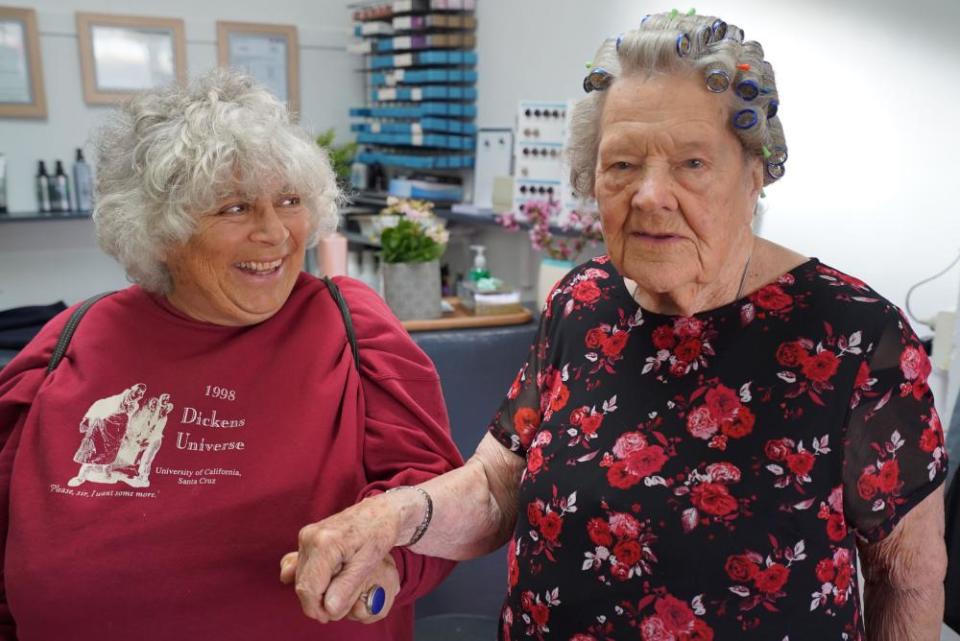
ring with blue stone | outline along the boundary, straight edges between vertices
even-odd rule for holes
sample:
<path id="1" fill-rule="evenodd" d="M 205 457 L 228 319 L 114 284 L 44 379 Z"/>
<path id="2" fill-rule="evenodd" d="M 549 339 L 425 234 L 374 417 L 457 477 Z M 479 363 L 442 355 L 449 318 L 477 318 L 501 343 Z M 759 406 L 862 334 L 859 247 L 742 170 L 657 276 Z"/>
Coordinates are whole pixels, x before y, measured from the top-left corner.
<path id="1" fill-rule="evenodd" d="M 374 585 L 361 596 L 367 610 L 370 614 L 375 616 L 381 613 L 386 603 L 386 592 L 384 588 L 378 585 Z"/>

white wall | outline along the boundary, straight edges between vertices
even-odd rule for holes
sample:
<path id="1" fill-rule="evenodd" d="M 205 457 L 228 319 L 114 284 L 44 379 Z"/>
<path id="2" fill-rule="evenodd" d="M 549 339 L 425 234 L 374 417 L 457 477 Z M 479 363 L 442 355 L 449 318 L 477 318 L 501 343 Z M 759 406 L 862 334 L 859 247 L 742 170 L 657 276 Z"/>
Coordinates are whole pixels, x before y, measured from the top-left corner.
<path id="1" fill-rule="evenodd" d="M 185 22 L 188 73 L 193 76 L 216 65 L 216 20 L 297 24 L 300 46 L 301 124 L 312 133 L 333 126 L 341 139 L 349 135 L 348 106 L 362 100 L 362 76 L 356 73 L 359 59 L 345 52 L 352 23 L 345 3 L 338 0 L 204 0 L 166 0 L 163 4 L 148 0 L 17 0 L 15 4 L 37 10 L 49 116 L 46 120 L 0 119 L 0 152 L 7 156 L 9 209 L 13 212 L 36 210 L 33 181 L 38 159 L 45 159 L 50 170 L 54 159 L 63 159 L 69 173 L 75 148 L 84 145 L 99 122 L 110 114 L 110 107 L 88 106 L 83 101 L 74 13 L 79 11 L 182 18 Z M 0 309 L 21 305 L 47 303 L 62 298 L 70 304 L 92 293 L 124 285 L 123 271 L 97 250 L 90 222 L 0 223 Z"/>
<path id="2" fill-rule="evenodd" d="M 862 277 L 895 303 L 903 306 L 908 285 L 946 266 L 960 248 L 960 219 L 954 185 L 960 170 L 960 128 L 952 120 L 960 100 L 960 2 L 936 0 L 861 0 L 776 3 L 757 0 L 709 0 L 695 4 L 700 11 L 724 17 L 761 41 L 778 74 L 782 116 L 791 153 L 787 176 L 768 190 L 770 211 L 764 219 L 763 235 Z M 190 72 L 206 69 L 215 62 L 215 19 L 295 23 L 300 27 L 304 124 L 314 129 L 332 125 L 346 133 L 348 105 L 363 99 L 357 59 L 339 50 L 351 22 L 343 0 L 274 0 L 268 4 L 253 0 L 168 0 L 161 10 L 148 0 L 37 0 L 25 5 L 38 8 L 50 115 L 48 121 L 0 120 L 0 148 L 11 159 L 10 196 L 14 209 L 32 208 L 32 177 L 36 158 L 65 158 L 106 111 L 82 105 L 73 17 L 74 10 L 177 16 L 186 19 Z M 662 7 L 628 0 L 479 0 L 479 126 L 512 126 L 516 102 L 522 99 L 579 97 L 584 65 L 602 39 L 637 24 L 645 13 Z M 504 277 L 535 283 L 534 262 L 522 253 L 523 242 L 488 229 L 479 238 L 491 246 L 492 263 Z M 956 306 L 959 268 L 916 293 L 915 308 L 923 316 Z M 0 308 L 49 300 L 44 282 L 27 289 L 32 301 L 4 295 L 11 278 L 30 277 L 25 262 L 9 259 L 6 245 L 0 253 Z M 86 262 L 75 256 L 71 274 Z M 12 234 L 11 224 L 0 226 L 0 234 Z"/>
<path id="3" fill-rule="evenodd" d="M 944 268 L 960 251 L 960 208 L 956 194 L 960 165 L 960 127 L 955 120 L 960 102 L 960 2 L 937 0 L 869 0 L 772 2 L 756 0 L 707 0 L 691 4 L 701 13 L 716 15 L 744 29 L 748 39 L 758 38 L 777 73 L 782 117 L 790 150 L 787 176 L 767 191 L 770 210 L 764 220 L 763 235 L 860 277 L 902 307 L 909 285 Z M 479 126 L 488 127 L 512 126 L 517 101 L 524 99 L 562 99 L 580 96 L 585 61 L 590 60 L 602 39 L 638 25 L 644 15 L 673 5 L 620 0 L 479 0 L 478 7 L 479 35 Z M 959 269 L 918 291 L 913 304 L 919 315 L 956 307 Z"/>

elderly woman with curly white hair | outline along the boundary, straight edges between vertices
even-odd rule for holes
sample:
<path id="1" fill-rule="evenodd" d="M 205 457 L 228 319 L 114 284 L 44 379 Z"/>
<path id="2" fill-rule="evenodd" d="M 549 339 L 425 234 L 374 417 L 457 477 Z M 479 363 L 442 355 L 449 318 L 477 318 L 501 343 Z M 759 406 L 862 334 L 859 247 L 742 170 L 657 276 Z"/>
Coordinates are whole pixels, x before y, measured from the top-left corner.
<path id="1" fill-rule="evenodd" d="M 373 497 L 303 531 L 296 581 L 318 599 L 304 610 L 315 618 L 342 612 L 373 561 L 415 532 L 424 534 L 412 550 L 452 559 L 471 558 L 508 542 L 508 591 L 501 615 L 500 639 L 665 641 L 863 639 L 893 641 L 938 639 L 943 601 L 943 433 L 925 380 L 931 368 L 914 334 L 897 309 L 858 279 L 754 235 L 750 224 L 762 189 L 782 177 L 788 160 L 773 70 L 759 44 L 720 19 L 675 12 L 647 17 L 639 27 L 604 42 L 583 82 L 588 95 L 574 109 L 570 147 L 573 183 L 581 196 L 597 199 L 608 253 L 573 270 L 549 294 L 536 343 L 474 456 L 461 468 L 420 485 L 433 499 L 432 519 L 410 494 Z M 865 579 L 865 618 L 861 611 L 856 560 L 859 551 Z"/>
<path id="2" fill-rule="evenodd" d="M 135 285 L 94 302 L 76 327 L 70 309 L 50 323 L 0 374 L 0 530 L 5 538 L 0 613 L 0 637 L 24 641 L 58 639 L 317 639 L 388 640 L 412 638 L 413 602 L 447 575 L 453 564 L 403 549 L 387 550 L 357 585 L 348 605 L 321 625 L 300 614 L 302 593 L 278 580 L 280 556 L 297 543 L 299 529 L 362 499 L 394 488 L 425 500 L 412 486 L 462 464 L 450 435 L 436 371 L 375 293 L 350 278 L 320 280 L 301 272 L 305 250 L 336 226 L 338 191 L 328 159 L 270 94 L 240 74 L 215 70 L 188 87 L 145 93 L 127 103 L 100 135 L 95 223 L 102 247 L 123 265 Z M 59 337 L 74 331 L 65 353 L 54 353 Z"/>

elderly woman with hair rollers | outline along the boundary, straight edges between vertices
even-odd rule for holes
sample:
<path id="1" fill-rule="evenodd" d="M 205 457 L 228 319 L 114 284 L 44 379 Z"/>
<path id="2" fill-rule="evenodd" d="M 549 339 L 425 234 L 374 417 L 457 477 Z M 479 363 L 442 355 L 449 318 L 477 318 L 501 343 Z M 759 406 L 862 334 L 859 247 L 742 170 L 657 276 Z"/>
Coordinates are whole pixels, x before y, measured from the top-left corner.
<path id="1" fill-rule="evenodd" d="M 169 639 L 387 640 L 412 639 L 413 600 L 441 581 L 453 564 L 401 548 L 386 551 L 356 584 L 349 606 L 320 625 L 302 616 L 294 588 L 278 581 L 278 558 L 296 544 L 299 529 L 370 496 L 392 489 L 426 500 L 413 486 L 463 463 L 450 437 L 443 398 L 434 368 L 375 293 L 351 278 L 320 280 L 301 272 L 306 248 L 336 227 L 339 192 L 327 156 L 291 119 L 281 103 L 242 74 L 215 70 L 188 86 L 150 92 L 131 99 L 100 135 L 95 221 L 100 245 L 123 265 L 135 285 L 91 304 L 58 365 L 47 373 L 59 337 L 73 328 L 72 309 L 55 319 L 0 374 L 0 529 L 5 539 L 0 610 L 0 639 L 36 640 Z"/>
<path id="2" fill-rule="evenodd" d="M 375 497 L 303 530 L 296 567 L 285 571 L 313 599 L 304 612 L 318 619 L 342 613 L 375 560 L 416 533 L 421 536 L 413 551 L 454 559 L 472 558 L 508 542 L 508 591 L 501 615 L 501 639 L 661 641 L 863 639 L 898 641 L 938 639 L 943 601 L 944 549 L 941 483 L 946 469 L 941 427 L 925 380 L 931 369 L 920 345 L 898 309 L 858 279 L 754 235 L 750 225 L 762 189 L 784 176 L 787 156 L 774 73 L 759 44 L 720 19 L 675 12 L 647 17 L 638 28 L 603 42 L 583 83 L 587 93 L 574 110 L 569 148 L 573 183 L 581 196 L 597 199 L 608 253 L 573 270 L 549 294 L 536 343 L 474 456 L 461 468 L 418 486 L 433 498 L 432 519 L 411 493 Z M 855 558 L 858 550 L 864 564 L 866 616 L 862 615 Z"/>

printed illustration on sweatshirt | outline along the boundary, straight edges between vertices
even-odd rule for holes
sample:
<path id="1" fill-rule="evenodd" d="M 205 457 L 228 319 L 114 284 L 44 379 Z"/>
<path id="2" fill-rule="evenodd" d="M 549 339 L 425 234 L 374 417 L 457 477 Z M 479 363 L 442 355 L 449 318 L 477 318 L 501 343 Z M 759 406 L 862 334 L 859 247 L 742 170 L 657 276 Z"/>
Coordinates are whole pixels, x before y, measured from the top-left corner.
<path id="1" fill-rule="evenodd" d="M 135 488 L 149 487 L 152 461 L 160 448 L 168 415 L 175 409 L 168 394 L 162 393 L 158 396 L 146 399 L 147 385 L 138 383 L 115 395 L 95 401 L 86 412 L 79 425 L 83 438 L 72 460 L 80 464 L 78 474 L 67 482 L 68 487 L 76 487 L 85 482 L 108 484 L 124 483 Z"/>

